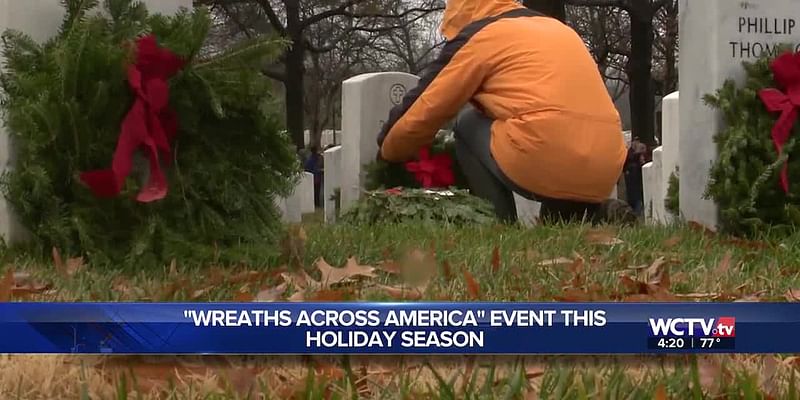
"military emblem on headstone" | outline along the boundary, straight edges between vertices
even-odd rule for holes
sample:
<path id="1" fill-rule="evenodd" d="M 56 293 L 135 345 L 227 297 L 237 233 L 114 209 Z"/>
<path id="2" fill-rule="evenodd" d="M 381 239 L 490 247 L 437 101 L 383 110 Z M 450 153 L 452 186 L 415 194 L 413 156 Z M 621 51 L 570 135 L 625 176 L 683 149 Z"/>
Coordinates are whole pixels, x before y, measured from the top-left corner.
<path id="1" fill-rule="evenodd" d="M 400 84 L 394 84 L 390 90 L 390 98 L 393 104 L 397 105 L 401 104 L 404 97 L 407 91 L 404 85 Z"/>

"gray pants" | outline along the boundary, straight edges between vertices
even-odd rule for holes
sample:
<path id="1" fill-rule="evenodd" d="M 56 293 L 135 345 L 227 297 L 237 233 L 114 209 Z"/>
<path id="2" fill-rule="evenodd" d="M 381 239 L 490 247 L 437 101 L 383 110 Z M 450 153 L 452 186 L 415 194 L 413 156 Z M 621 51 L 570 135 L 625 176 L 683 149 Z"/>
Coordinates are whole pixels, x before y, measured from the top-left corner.
<path id="1" fill-rule="evenodd" d="M 528 199 L 542 203 L 540 218 L 543 222 L 566 222 L 579 221 L 585 219 L 594 220 L 601 205 L 549 198 L 531 193 L 513 182 L 503 173 L 490 152 L 492 120 L 471 105 L 461 111 L 457 119 L 454 129 L 456 144 L 456 157 L 472 193 L 490 202 L 494 206 L 497 217 L 504 221 L 512 223 L 517 221 L 516 207 L 514 193 Z"/>

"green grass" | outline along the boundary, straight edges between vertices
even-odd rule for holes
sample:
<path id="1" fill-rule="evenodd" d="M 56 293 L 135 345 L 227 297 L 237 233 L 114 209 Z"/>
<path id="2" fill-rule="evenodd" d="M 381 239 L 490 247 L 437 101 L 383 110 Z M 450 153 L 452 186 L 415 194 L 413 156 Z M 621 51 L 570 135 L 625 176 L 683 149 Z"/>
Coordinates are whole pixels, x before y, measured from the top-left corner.
<path id="1" fill-rule="evenodd" d="M 421 299 L 436 300 L 554 301 L 559 299 L 600 301 L 641 300 L 664 300 L 656 294 L 633 293 L 619 276 L 634 276 L 661 257 L 669 270 L 669 285 L 663 288 L 682 301 L 746 300 L 785 301 L 789 292 L 800 287 L 800 237 L 748 242 L 704 233 L 688 227 L 630 227 L 599 236 L 606 239 L 619 238 L 614 245 L 596 244 L 589 238 L 598 231 L 586 226 L 545 226 L 528 229 L 516 227 L 446 227 L 414 224 L 364 227 L 341 225 L 325 226 L 310 221 L 305 228 L 307 240 L 297 247 L 302 266 L 311 276 L 318 277 L 313 262 L 322 257 L 332 265 L 344 265 L 349 257 L 356 257 L 360 264 L 376 265 L 387 259 L 399 259 L 413 249 L 435 253 L 437 271 Z M 362 398 L 510 399 L 521 398 L 565 399 L 736 398 L 748 399 L 777 398 L 797 399 L 795 359 L 767 356 L 723 356 L 700 359 L 699 363 L 687 357 L 572 357 L 560 356 L 519 360 L 511 358 L 479 357 L 471 365 L 465 358 L 433 359 L 429 365 L 421 358 L 397 358 L 391 361 L 404 362 L 385 379 L 368 374 L 365 383 L 362 369 L 355 366 L 369 357 L 329 361 L 340 374 L 332 379 L 307 370 L 308 360 L 297 363 L 295 377 L 281 380 L 274 363 L 264 359 L 260 375 L 252 376 L 250 397 L 240 391 L 201 389 L 178 384 L 160 398 L 307 398 L 355 398 L 355 392 L 370 389 Z M 281 283 L 279 272 L 297 269 L 275 250 L 258 265 L 183 265 L 180 261 L 155 271 L 138 271 L 88 263 L 72 276 L 59 273 L 51 260 L 10 251 L 3 254 L 3 262 L 17 272 L 25 272 L 34 286 L 48 286 L 46 292 L 25 298 L 29 300 L 130 301 L 231 301 Z M 391 300 L 385 292 L 358 289 L 341 295 L 342 299 Z M 130 380 L 115 379 L 111 384 L 118 398 L 125 398 L 137 385 Z M 561 258 L 584 259 L 581 269 L 574 264 L 542 265 L 543 261 Z M 397 286 L 399 278 L 383 274 L 374 282 Z M 0 382 L 0 397 L 12 398 L 13 391 Z M 480 288 L 470 287 L 462 271 L 468 271 Z M 492 262 L 496 247 L 500 263 Z"/>

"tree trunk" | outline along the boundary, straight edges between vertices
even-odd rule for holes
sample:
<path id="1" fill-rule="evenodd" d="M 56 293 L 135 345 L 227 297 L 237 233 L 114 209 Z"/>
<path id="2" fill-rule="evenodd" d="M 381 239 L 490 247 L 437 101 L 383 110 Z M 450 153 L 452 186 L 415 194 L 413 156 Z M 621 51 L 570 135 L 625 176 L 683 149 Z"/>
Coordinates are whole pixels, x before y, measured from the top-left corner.
<path id="1" fill-rule="evenodd" d="M 286 77 L 285 87 L 286 115 L 286 124 L 293 142 L 298 150 L 304 149 L 305 145 L 304 133 L 305 129 L 304 118 L 305 109 L 304 104 L 304 89 L 305 61 L 306 49 L 301 25 L 299 3 L 294 1 L 284 1 L 286 8 L 286 28 L 287 34 L 292 43 L 285 57 Z"/>
<path id="2" fill-rule="evenodd" d="M 565 4 L 565 0 L 524 0 L 523 2 L 524 6 L 530 9 L 535 10 L 564 22 L 566 17 Z"/>
<path id="3" fill-rule="evenodd" d="M 654 88 L 651 75 L 654 35 L 652 20 L 653 16 L 652 11 L 637 12 L 633 10 L 630 15 L 631 25 L 631 53 L 628 65 L 628 71 L 630 86 L 631 124 L 633 137 L 639 137 L 642 142 L 649 145 L 655 145 L 655 111 Z"/>

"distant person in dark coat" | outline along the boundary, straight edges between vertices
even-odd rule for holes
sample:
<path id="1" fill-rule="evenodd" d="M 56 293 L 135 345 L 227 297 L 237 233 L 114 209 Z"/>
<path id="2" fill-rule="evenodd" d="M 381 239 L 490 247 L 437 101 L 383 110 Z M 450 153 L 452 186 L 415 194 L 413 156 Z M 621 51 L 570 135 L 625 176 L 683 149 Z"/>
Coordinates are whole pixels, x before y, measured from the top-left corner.
<path id="1" fill-rule="evenodd" d="M 645 163 L 646 159 L 647 146 L 637 138 L 634 138 L 629 149 L 624 170 L 627 197 L 627 201 L 636 214 L 642 215 L 644 206 L 643 201 L 643 196 L 642 167 Z"/>

